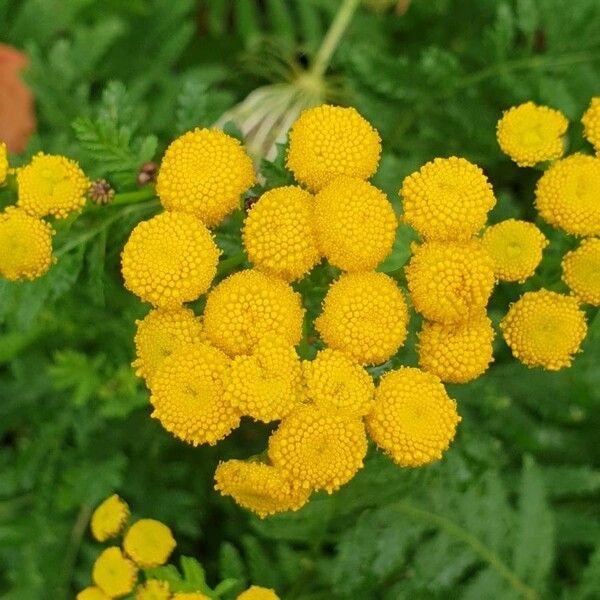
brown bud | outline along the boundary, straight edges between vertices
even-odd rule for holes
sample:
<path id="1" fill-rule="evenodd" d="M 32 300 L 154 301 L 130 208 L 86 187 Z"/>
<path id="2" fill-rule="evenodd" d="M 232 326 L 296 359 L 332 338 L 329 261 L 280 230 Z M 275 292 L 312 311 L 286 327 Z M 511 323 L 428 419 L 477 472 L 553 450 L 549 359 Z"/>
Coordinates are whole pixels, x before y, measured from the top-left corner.
<path id="1" fill-rule="evenodd" d="M 150 161 L 143 164 L 140 169 L 137 177 L 137 181 L 139 185 L 147 185 L 148 183 L 155 182 L 158 169 L 158 165 L 154 161 Z"/>
<path id="2" fill-rule="evenodd" d="M 92 182 L 88 191 L 89 196 L 91 201 L 96 204 L 103 205 L 110 203 L 115 193 L 115 192 L 108 181 L 104 179 L 99 179 Z"/>

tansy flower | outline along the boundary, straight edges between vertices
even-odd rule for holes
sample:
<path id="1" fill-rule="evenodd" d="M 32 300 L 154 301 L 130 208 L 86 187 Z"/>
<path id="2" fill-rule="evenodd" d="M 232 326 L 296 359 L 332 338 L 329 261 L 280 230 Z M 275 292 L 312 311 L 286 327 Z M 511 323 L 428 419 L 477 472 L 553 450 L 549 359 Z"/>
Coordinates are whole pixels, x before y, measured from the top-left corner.
<path id="1" fill-rule="evenodd" d="M 271 589 L 258 586 L 252 586 L 248 589 L 237 596 L 237 600 L 279 600 L 279 596 Z"/>
<path id="2" fill-rule="evenodd" d="M 600 96 L 592 98 L 589 106 L 582 118 L 581 121 L 584 127 L 584 133 L 585 137 L 594 147 L 597 153 L 600 153 Z"/>
<path id="3" fill-rule="evenodd" d="M 198 592 L 180 592 L 176 593 L 172 596 L 172 600 L 212 600 L 207 596 Z"/>
<path id="4" fill-rule="evenodd" d="M 364 179 L 370 178 L 377 170 L 381 149 L 379 133 L 353 108 L 324 105 L 303 111 L 289 133 L 289 144 L 287 158 L 287 166 L 293 173 L 297 181 L 314 191 L 320 190 L 339 175 L 347 175 Z"/>
<path id="5" fill-rule="evenodd" d="M 494 263 L 494 273 L 497 278 L 504 281 L 517 281 L 522 282 L 532 275 L 541 261 L 543 249 L 547 246 L 548 242 L 545 236 L 533 223 L 512 219 L 508 219 L 487 228 L 482 237 L 482 245 L 491 257 Z"/>
<path id="6" fill-rule="evenodd" d="M 419 467 L 442 458 L 442 454 L 447 450 L 455 435 L 457 425 L 461 419 L 457 413 L 457 403 L 449 398 L 443 385 L 437 376 L 414 368 L 402 367 L 383 376 L 376 393 L 376 401 L 373 409 L 366 419 L 368 433 L 377 445 L 388 454 L 399 465 L 405 467 Z"/>
<path id="7" fill-rule="evenodd" d="M 340 410 L 333 410 L 314 405 L 310 405 L 297 409 L 284 419 L 269 440 L 268 455 L 273 465 L 282 471 L 292 482 L 293 486 L 309 490 L 325 490 L 330 494 L 349 481 L 363 465 L 363 461 L 367 450 L 367 441 L 363 423 L 358 417 Z"/>
<path id="8" fill-rule="evenodd" d="M 489 365 L 493 360 L 493 348 L 492 344 L 495 334 L 490 320 L 483 310 L 480 315 L 472 317 L 464 322 L 455 324 L 448 324 L 429 322 L 423 324 L 418 341 L 419 365 L 422 369 L 438 376 L 442 381 L 454 383 L 465 383 L 477 378 L 486 371 Z"/>
<path id="9" fill-rule="evenodd" d="M 13 207 L 8 207 L 0 215 L 0 275 L 12 281 L 24 279 L 34 279 L 46 273 L 52 264 L 52 228 L 44 222 L 28 215 L 23 210 Z"/>
<path id="10" fill-rule="evenodd" d="M 157 178 L 156 190 L 164 207 L 168 210 L 185 212 L 196 216 L 209 226 L 216 226 L 230 213 L 238 207 L 241 194 L 248 190 L 256 181 L 251 159 L 246 153 L 239 141 L 218 130 L 210 129 L 196 129 L 182 135 L 171 143 L 165 152 Z"/>
<path id="11" fill-rule="evenodd" d="M 139 566 L 146 569 L 163 565 L 168 559 L 175 547 L 176 543 L 169 527 L 159 521 L 152 519 L 141 519 L 130 527 L 125 536 L 123 542 L 123 549 L 130 558 Z"/>
<path id="12" fill-rule="evenodd" d="M 133 229 L 122 253 L 122 271 L 125 287 L 145 301 L 161 307 L 174 308 L 185 302 L 194 300 L 207 291 L 215 275 L 220 252 L 215 244 L 210 232 L 200 220 L 191 215 L 180 213 L 164 212 L 146 221 L 141 222 Z"/>
<path id="13" fill-rule="evenodd" d="M 92 534 L 97 541 L 103 542 L 119 534 L 127 521 L 129 514 L 129 508 L 126 502 L 117 495 L 113 494 L 102 502 L 95 510 L 92 515 L 90 525 Z"/>
<path id="14" fill-rule="evenodd" d="M 7 148 L 6 144 L 0 141 L 0 185 L 2 185 L 5 181 L 8 173 L 9 165 L 8 159 Z"/>
<path id="15" fill-rule="evenodd" d="M 154 408 L 152 417 L 158 419 L 164 428 L 177 437 L 195 446 L 207 443 L 213 445 L 225 437 L 240 424 L 240 412 L 223 399 L 223 395 L 229 371 L 229 359 L 221 351 L 206 343 L 182 346 L 165 359 L 159 369 L 153 376 L 150 401 Z"/>
<path id="16" fill-rule="evenodd" d="M 574 154 L 553 164 L 542 176 L 537 182 L 535 204 L 543 219 L 555 227 L 561 228 L 568 233 L 576 235 L 587 236 L 600 235 L 600 158 L 579 154 Z"/>
<path id="17" fill-rule="evenodd" d="M 563 280 L 575 296 L 585 303 L 594 306 L 600 306 L 600 238 L 589 238 L 582 241 L 579 248 L 566 254 L 562 262 Z"/>
<path id="18" fill-rule="evenodd" d="M 296 345 L 300 340 L 302 332 L 303 310 L 300 297 L 286 282 L 253 270 L 244 270 L 231 275 L 214 288 L 208 296 L 204 313 L 204 323 L 205 333 L 212 343 L 231 356 L 250 352 L 261 338 L 269 334 L 277 335 L 285 340 L 291 345 Z"/>
<path id="19" fill-rule="evenodd" d="M 282 471 L 272 466 L 258 462 L 246 462 L 238 460 L 230 460 L 220 463 L 215 472 L 215 488 L 224 496 L 231 496 L 237 504 L 255 513 L 261 518 L 280 512 L 298 510 L 308 501 L 310 490 L 299 487 L 294 489 Z"/>
<path id="20" fill-rule="evenodd" d="M 410 225 L 426 240 L 449 241 L 465 241 L 477 234 L 486 222 L 487 214 L 494 206 L 496 201 L 491 185 L 481 169 L 464 158 L 452 157 L 448 158 L 437 158 L 427 163 L 416 172 L 405 178 L 399 193 L 402 200 L 404 221 Z"/>
<path id="21" fill-rule="evenodd" d="M 428 242 L 414 248 L 414 252 L 409 264 L 405 269 L 409 291 L 416 311 L 422 314 L 426 319 L 446 323 L 463 321 L 471 315 L 486 306 L 494 285 L 494 274 L 492 260 L 482 247 L 479 241 L 474 240 L 463 243 Z"/>
<path id="22" fill-rule="evenodd" d="M 113 546 L 104 550 L 95 561 L 92 572 L 92 579 L 99 588 L 111 598 L 118 598 L 127 595 L 133 590 L 137 577 L 137 568 L 134 562 L 125 557 L 120 548 Z"/>
<path id="23" fill-rule="evenodd" d="M 315 325 L 324 342 L 330 347 L 342 351 L 360 364 L 379 364 L 390 358 L 403 344 L 407 334 L 408 312 L 402 293 L 392 278 L 382 273 L 369 272 L 345 274 L 331 285 L 324 300 L 322 314 L 315 320 Z"/>
<path id="24" fill-rule="evenodd" d="M 76 597 L 76 600 L 110 600 L 111 597 L 107 595 L 98 587 L 94 586 L 90 586 L 79 592 Z"/>
<path id="25" fill-rule="evenodd" d="M 18 206 L 33 216 L 40 217 L 52 215 L 58 218 L 64 218 L 71 212 L 80 210 L 85 205 L 85 196 L 89 186 L 89 181 L 76 162 L 63 156 L 40 153 L 34 156 L 29 164 L 17 170 L 18 198 Z"/>
<path id="26" fill-rule="evenodd" d="M 136 591 L 135 600 L 171 600 L 171 595 L 169 585 L 167 582 L 155 579 L 150 579 L 144 584 L 138 587 Z"/>
<path id="27" fill-rule="evenodd" d="M 252 207 L 246 218 L 243 231 L 243 241 L 250 261 L 260 270 L 272 275 L 291 281 L 301 278 L 319 262 L 320 258 L 314 231 L 314 199 L 309 193 L 296 186 L 287 186 L 273 189 L 264 193 Z"/>
<path id="28" fill-rule="evenodd" d="M 574 354 L 578 352 L 587 331 L 585 314 L 579 307 L 575 298 L 546 290 L 527 292 L 516 302 L 512 305 L 500 325 L 505 339 L 515 357 L 529 367 L 541 367 L 548 370 L 558 370 L 571 364 Z"/>
<path id="29" fill-rule="evenodd" d="M 384 193 L 369 183 L 353 177 L 343 176 L 334 180 L 315 196 L 315 220 L 318 244 L 320 249 L 331 264 L 347 271 L 372 271 L 391 252 L 397 227 L 397 220 L 390 202 Z"/>

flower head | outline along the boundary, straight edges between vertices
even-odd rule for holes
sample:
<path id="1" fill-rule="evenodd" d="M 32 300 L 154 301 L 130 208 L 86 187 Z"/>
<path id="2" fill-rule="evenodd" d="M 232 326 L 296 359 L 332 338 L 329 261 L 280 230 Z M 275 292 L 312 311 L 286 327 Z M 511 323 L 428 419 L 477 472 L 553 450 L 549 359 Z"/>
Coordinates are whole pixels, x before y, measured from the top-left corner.
<path id="1" fill-rule="evenodd" d="M 236 600 L 279 600 L 279 596 L 271 589 L 258 586 L 251 586 L 249 589 L 243 592 L 238 596 Z"/>
<path id="2" fill-rule="evenodd" d="M 136 591 L 135 600 L 170 600 L 171 596 L 169 584 L 165 581 L 154 579 L 149 579 L 146 583 L 138 587 Z"/>
<path id="3" fill-rule="evenodd" d="M 600 306 L 600 238 L 589 238 L 582 241 L 578 248 L 566 254 L 562 262 L 563 280 L 575 296 L 585 303 L 595 306 Z"/>
<path id="4" fill-rule="evenodd" d="M 584 127 L 584 133 L 585 137 L 594 147 L 597 153 L 600 153 L 600 96 L 592 98 L 589 106 L 582 118 L 581 121 Z"/>
<path id="5" fill-rule="evenodd" d="M 152 519 L 140 519 L 130 527 L 125 536 L 123 542 L 123 548 L 126 553 L 136 564 L 142 568 L 151 568 L 165 564 L 175 547 L 176 543 L 169 527 L 159 521 Z"/>
<path id="6" fill-rule="evenodd" d="M 199 592 L 179 592 L 172 595 L 172 600 L 212 600 L 207 596 Z"/>
<path id="7" fill-rule="evenodd" d="M 134 562 L 125 557 L 119 547 L 113 546 L 104 550 L 95 561 L 92 572 L 92 578 L 96 585 L 106 594 L 112 598 L 118 598 L 127 595 L 133 590 L 137 577 L 137 567 Z"/>
<path id="8" fill-rule="evenodd" d="M 9 165 L 7 152 L 7 148 L 6 143 L 0 142 L 0 185 L 2 185 L 5 181 L 8 173 Z"/>
<path id="9" fill-rule="evenodd" d="M 119 534 L 123 528 L 129 516 L 129 508 L 126 502 L 117 495 L 113 494 L 102 502 L 95 510 L 92 516 L 90 525 L 93 536 L 98 542 L 103 542 Z"/>
<path id="10" fill-rule="evenodd" d="M 110 600 L 111 597 L 105 594 L 99 587 L 95 586 L 90 586 L 77 593 L 76 600 Z"/>

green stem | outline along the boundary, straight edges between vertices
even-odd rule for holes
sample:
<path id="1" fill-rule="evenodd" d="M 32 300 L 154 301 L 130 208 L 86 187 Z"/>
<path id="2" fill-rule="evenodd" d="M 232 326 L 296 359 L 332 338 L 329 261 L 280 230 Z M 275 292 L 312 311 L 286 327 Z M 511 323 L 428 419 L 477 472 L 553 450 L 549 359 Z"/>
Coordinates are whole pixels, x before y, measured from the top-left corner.
<path id="1" fill-rule="evenodd" d="M 217 269 L 217 276 L 223 276 L 228 274 L 236 267 L 242 264 L 246 261 L 246 256 L 244 252 L 241 252 L 219 262 Z"/>
<path id="2" fill-rule="evenodd" d="M 112 200 L 108 206 L 123 205 L 133 204 L 139 202 L 153 198 L 157 195 L 153 186 L 148 186 L 139 190 L 115 194 Z"/>

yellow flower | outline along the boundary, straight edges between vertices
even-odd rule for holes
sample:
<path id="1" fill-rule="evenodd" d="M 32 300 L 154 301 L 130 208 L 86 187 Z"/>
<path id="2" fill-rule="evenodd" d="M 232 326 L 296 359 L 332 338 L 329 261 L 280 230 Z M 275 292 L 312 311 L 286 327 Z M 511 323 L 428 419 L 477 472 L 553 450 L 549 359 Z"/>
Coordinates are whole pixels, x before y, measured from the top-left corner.
<path id="1" fill-rule="evenodd" d="M 7 148 L 6 143 L 0 142 L 0 186 L 4 183 L 8 174 L 9 165 L 8 158 Z"/>
<path id="2" fill-rule="evenodd" d="M 259 340 L 251 356 L 241 355 L 234 358 L 226 385 L 224 399 L 238 410 L 241 414 L 266 423 L 283 418 L 303 399 L 302 370 L 300 361 L 293 346 L 284 339 L 273 335 L 268 335 Z"/>
<path id="3" fill-rule="evenodd" d="M 152 417 L 158 419 L 164 428 L 177 437 L 195 446 L 206 443 L 213 445 L 225 437 L 234 429 L 239 426 L 240 413 L 223 398 L 225 385 L 229 375 L 230 361 L 221 351 L 208 344 L 199 344 L 182 346 L 165 359 L 153 377 L 150 400 L 154 408 Z"/>
<path id="4" fill-rule="evenodd" d="M 500 325 L 505 339 L 515 357 L 529 367 L 540 367 L 553 371 L 570 366 L 574 354 L 578 352 L 581 344 L 587 332 L 585 314 L 579 307 L 576 298 L 545 290 L 534 292 L 527 292 L 516 302 L 512 305 Z"/>
<path id="5" fill-rule="evenodd" d="M 102 502 L 95 510 L 92 516 L 90 525 L 93 536 L 98 542 L 103 542 L 119 534 L 127 521 L 129 514 L 129 508 L 126 502 L 117 495 L 113 494 Z"/>
<path id="6" fill-rule="evenodd" d="M 309 193 L 296 186 L 288 186 L 273 189 L 264 193 L 252 207 L 246 218 L 243 231 L 243 241 L 250 261 L 260 270 L 277 277 L 290 281 L 301 278 L 319 262 L 320 256 L 316 243 L 314 228 L 314 199 Z"/>
<path id="7" fill-rule="evenodd" d="M 91 586 L 86 588 L 77 594 L 76 600 L 110 600 L 111 597 L 107 595 L 98 587 L 94 586 Z"/>
<path id="8" fill-rule="evenodd" d="M 238 207 L 241 194 L 248 190 L 256 181 L 252 162 L 239 141 L 218 130 L 199 128 L 184 134 L 172 142 L 167 149 L 163 158 L 157 178 L 157 193 L 166 210 L 186 212 L 199 218 L 208 226 L 218 225 L 228 214 Z"/>
<path id="9" fill-rule="evenodd" d="M 326 349 L 319 352 L 313 361 L 303 361 L 303 370 L 308 397 L 316 404 L 332 411 L 343 410 L 361 417 L 368 413 L 372 406 L 375 388 L 371 377 L 363 367 L 341 352 L 333 349 Z"/>
<path id="10" fill-rule="evenodd" d="M 419 467 L 440 459 L 454 438 L 457 426 L 461 419 L 457 412 L 457 403 L 448 397 L 447 392 L 437 376 L 414 368 L 401 367 L 384 375 L 377 390 L 375 406 L 366 419 L 368 433 L 377 445 L 388 454 L 399 465 L 405 467 Z"/>
<path id="11" fill-rule="evenodd" d="M 207 337 L 218 347 L 231 356 L 250 352 L 260 339 L 269 334 L 277 335 L 285 340 L 291 345 L 296 345 L 301 339 L 304 312 L 299 295 L 286 282 L 253 270 L 244 270 L 231 275 L 216 286 L 208 296 L 204 313 L 204 326 Z"/>
<path id="12" fill-rule="evenodd" d="M 392 278 L 382 273 L 369 272 L 345 274 L 331 285 L 324 300 L 322 314 L 315 320 L 315 325 L 324 342 L 330 347 L 342 351 L 360 364 L 379 364 L 393 356 L 404 342 L 407 333 L 408 311 L 402 293 Z"/>
<path id="13" fill-rule="evenodd" d="M 370 178 L 377 170 L 381 149 L 379 134 L 354 108 L 322 105 L 302 112 L 290 131 L 287 159 L 287 166 L 293 173 L 297 181 L 313 191 L 319 191 L 339 175 L 347 175 L 364 179 Z"/>
<path id="14" fill-rule="evenodd" d="M 437 158 L 423 165 L 420 170 L 405 178 L 399 193 L 402 199 L 404 221 L 410 225 L 424 238 L 429 241 L 465 241 L 476 235 L 485 224 L 488 212 L 494 207 L 496 200 L 491 186 L 483 172 L 479 167 L 463 158 L 451 157 L 449 158 Z"/>
<path id="15" fill-rule="evenodd" d="M 548 241 L 541 231 L 533 223 L 512 219 L 508 219 L 487 228 L 482 236 L 482 245 L 491 257 L 494 263 L 494 273 L 497 278 L 504 281 L 517 281 L 522 282 L 533 274 L 541 261 L 543 249 L 548 245 Z"/>
<path id="16" fill-rule="evenodd" d="M 271 589 L 258 586 L 251 586 L 249 589 L 243 592 L 238 596 L 236 600 L 279 600 L 279 596 Z"/>
<path id="17" fill-rule="evenodd" d="M 600 238 L 589 238 L 584 240 L 577 249 L 568 253 L 564 258 L 562 263 L 563 279 L 574 295 L 583 302 L 595 306 L 600 306 Z"/>
<path id="18" fill-rule="evenodd" d="M 150 579 L 144 584 L 138 587 L 136 591 L 135 600 L 171 600 L 171 595 L 169 585 L 167 582 L 155 579 Z"/>
<path id="19" fill-rule="evenodd" d="M 0 275 L 12 281 L 24 279 L 34 279 L 45 274 L 53 263 L 52 252 L 52 228 L 44 222 L 28 215 L 23 210 L 13 207 L 8 207 L 0 215 Z"/>
<path id="20" fill-rule="evenodd" d="M 561 157 L 564 151 L 562 136 L 566 133 L 568 126 L 568 121 L 562 113 L 546 106 L 539 106 L 530 101 L 520 105 L 512 107 L 504 112 L 497 125 L 497 138 L 502 151 L 521 167 L 533 166 L 542 161 L 554 160 Z"/>
<path id="21" fill-rule="evenodd" d="M 539 180 L 536 189 L 536 207 L 543 219 L 552 225 L 558 227 L 571 234 L 585 236 L 600 235 L 600 158 L 578 154 L 574 154 L 553 164 L 542 176 Z"/>
<path id="22" fill-rule="evenodd" d="M 212 600 L 207 596 L 198 592 L 180 592 L 176 593 L 172 596 L 172 600 Z"/>
<path id="23" fill-rule="evenodd" d="M 589 106 L 582 118 L 581 121 L 584 126 L 584 133 L 585 137 L 594 147 L 597 153 L 600 153 L 600 96 L 592 98 Z"/>
<path id="24" fill-rule="evenodd" d="M 281 470 L 269 465 L 258 462 L 246 462 L 238 460 L 229 460 L 218 465 L 215 474 L 215 488 L 224 496 L 231 496 L 237 504 L 255 513 L 261 518 L 281 512 L 299 510 L 308 500 L 311 490 L 300 488 L 293 488 L 290 482 Z"/>
<path id="25" fill-rule="evenodd" d="M 95 584 L 105 593 L 112 598 L 118 598 L 127 595 L 133 590 L 137 577 L 137 567 L 133 562 L 124 556 L 120 548 L 113 546 L 104 550 L 99 556 L 94 564 L 92 572 L 92 577 Z"/>
<path id="26" fill-rule="evenodd" d="M 127 555 L 141 568 L 150 568 L 159 566 L 165 564 L 175 547 L 176 543 L 169 527 L 159 521 L 152 519 L 140 519 L 130 527 L 125 536 L 123 542 L 123 548 Z"/>
<path id="27" fill-rule="evenodd" d="M 126 288 L 137 295 L 143 300 L 160 307 L 173 308 L 185 302 L 195 300 L 208 289 L 215 275 L 220 252 L 215 244 L 210 232 L 200 220 L 188 214 L 164 212 L 147 221 L 141 222 L 133 229 L 122 253 L 122 272 Z"/>
<path id="28" fill-rule="evenodd" d="M 81 210 L 85 203 L 85 196 L 89 187 L 89 181 L 76 162 L 63 156 L 37 153 L 28 165 L 17 169 L 18 199 L 18 206 L 33 216 L 40 217 L 52 215 L 58 218 L 65 218 L 71 212 Z"/>
<path id="29" fill-rule="evenodd" d="M 363 422 L 355 416 L 340 410 L 335 410 L 314 405 L 309 405 L 297 409 L 284 419 L 269 440 L 268 455 L 273 465 L 281 470 L 292 482 L 293 486 L 309 490 L 325 490 L 330 494 L 349 481 L 362 468 L 367 449 L 367 442 Z"/>
<path id="30" fill-rule="evenodd" d="M 485 307 L 490 296 L 495 282 L 492 260 L 476 239 L 465 243 L 452 243 L 428 242 L 414 248 L 413 256 L 405 271 L 409 290 L 415 310 L 429 320 L 450 323 L 464 321 L 472 314 Z"/>
<path id="31" fill-rule="evenodd" d="M 320 249 L 331 264 L 347 271 L 368 271 L 374 269 L 391 252 L 397 228 L 397 220 L 391 204 L 384 193 L 369 183 L 353 177 L 343 176 L 334 180 L 315 196 L 315 218 L 318 243 Z"/>
<path id="32" fill-rule="evenodd" d="M 491 322 L 483 310 L 480 315 L 474 316 L 463 323 L 453 324 L 446 324 L 430 322 L 424 322 L 418 339 L 419 365 L 422 369 L 438 376 L 442 381 L 454 383 L 465 383 L 477 378 L 486 371 L 489 365 L 493 360 L 493 348 L 492 344 L 495 334 Z"/>

